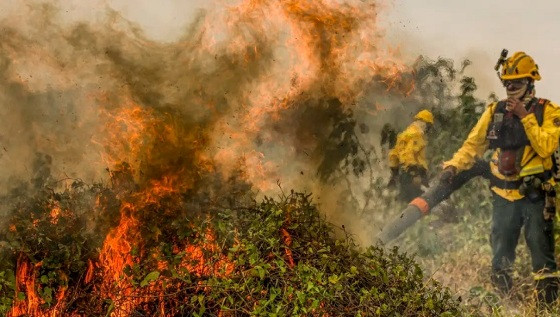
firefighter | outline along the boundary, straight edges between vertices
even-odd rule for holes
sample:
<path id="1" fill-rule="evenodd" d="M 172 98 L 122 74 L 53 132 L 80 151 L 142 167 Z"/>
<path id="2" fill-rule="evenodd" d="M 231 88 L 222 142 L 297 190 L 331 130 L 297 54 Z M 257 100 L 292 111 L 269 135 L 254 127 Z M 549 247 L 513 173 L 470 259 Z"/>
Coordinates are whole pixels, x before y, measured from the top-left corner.
<path id="1" fill-rule="evenodd" d="M 545 99 L 535 98 L 534 82 L 542 79 L 537 65 L 531 57 L 523 52 L 516 52 L 512 57 L 498 60 L 502 70 L 498 74 L 506 91 L 507 99 L 489 105 L 467 137 L 462 146 L 451 159 L 443 164 L 444 169 L 441 175 L 443 181 L 451 179 L 457 172 L 469 169 L 476 159 L 480 159 L 487 150 L 493 150 L 490 162 L 490 187 L 493 194 L 493 209 L 491 233 L 491 246 L 493 255 L 491 279 L 498 291 L 508 294 L 512 287 L 511 267 L 515 259 L 515 251 L 522 228 L 531 256 L 533 274 L 536 284 L 538 302 L 549 304 L 555 301 L 558 295 L 558 276 L 553 233 L 553 207 L 545 206 L 545 201 L 551 192 L 553 163 L 552 155 L 559 146 L 560 128 L 560 108 L 555 104 Z"/>
<path id="2" fill-rule="evenodd" d="M 415 115 L 413 123 L 405 130 L 397 136 L 396 145 L 389 151 L 389 166 L 391 170 L 391 178 L 387 187 L 394 187 L 398 182 L 400 189 L 399 197 L 403 200 L 407 202 L 422 194 L 421 185 L 427 186 L 427 164 L 425 152 L 426 142 L 426 134 L 433 124 L 434 120 L 431 112 L 427 110 L 422 110 Z"/>

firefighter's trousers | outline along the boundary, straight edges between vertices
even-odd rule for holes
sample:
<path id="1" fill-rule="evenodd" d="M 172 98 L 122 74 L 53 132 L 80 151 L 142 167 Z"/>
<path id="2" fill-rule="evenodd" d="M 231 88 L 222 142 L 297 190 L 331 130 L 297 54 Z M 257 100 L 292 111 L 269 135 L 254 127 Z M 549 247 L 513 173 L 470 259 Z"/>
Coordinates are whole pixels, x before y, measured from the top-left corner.
<path id="1" fill-rule="evenodd" d="M 400 172 L 399 179 L 399 199 L 405 202 L 409 202 L 423 193 L 421 186 L 422 184 L 418 180 L 419 177 L 421 179 L 425 177 L 426 172 L 418 168 L 410 168 Z"/>
<path id="2" fill-rule="evenodd" d="M 524 229 L 524 236 L 531 255 L 533 273 L 540 274 L 549 274 L 557 272 L 557 265 L 555 259 L 553 228 L 553 220 L 545 220 L 543 215 L 544 199 L 532 203 L 527 197 L 513 202 L 494 194 L 493 201 L 493 215 L 492 220 L 491 243 L 493 255 L 492 266 L 493 275 L 492 279 L 497 286 L 504 291 L 509 291 L 511 287 L 511 266 L 515 259 L 515 251 L 522 228 Z"/>

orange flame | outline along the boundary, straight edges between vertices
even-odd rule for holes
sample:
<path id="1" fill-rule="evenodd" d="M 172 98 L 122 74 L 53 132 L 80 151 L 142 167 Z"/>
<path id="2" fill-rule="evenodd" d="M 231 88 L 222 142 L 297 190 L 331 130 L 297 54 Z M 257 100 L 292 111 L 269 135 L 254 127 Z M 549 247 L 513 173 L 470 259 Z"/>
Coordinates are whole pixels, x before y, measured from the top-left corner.
<path id="1" fill-rule="evenodd" d="M 28 315 L 35 316 L 38 314 L 41 301 L 40 297 L 37 295 L 35 282 L 36 276 L 35 268 L 23 254 L 20 255 L 17 261 L 16 280 L 15 290 L 16 290 L 15 296 L 16 300 L 8 316 L 21 316 Z"/>
<path id="2" fill-rule="evenodd" d="M 238 4 L 209 16 L 193 44 L 200 47 L 183 62 L 190 64 L 192 59 L 209 57 L 208 68 L 219 66 L 211 61 L 223 56 L 227 61 L 224 68 L 237 67 L 251 76 L 224 71 L 231 79 L 214 82 L 216 87 L 231 80 L 236 92 L 228 96 L 227 91 L 203 89 L 207 82 L 185 82 L 202 88 L 188 88 L 190 102 L 203 109 L 199 115 L 205 119 L 183 122 L 174 118 L 174 112 L 166 112 L 164 106 L 157 107 L 137 96 L 128 80 L 121 86 L 88 95 L 99 105 L 103 133 L 95 134 L 92 141 L 102 149 L 103 165 L 109 167 L 114 192 L 121 202 L 119 223 L 107 233 L 97 260 L 88 260 L 84 283 L 102 281 L 98 289 L 102 296 L 112 300 L 114 307 L 111 316 L 130 316 L 138 306 L 148 302 L 144 293 L 165 295 L 164 282 L 172 283 L 169 278 L 160 276 L 143 291 L 136 288 L 134 277 L 127 275 L 127 270 L 139 264 L 141 256 L 150 258 L 161 272 L 170 264 L 158 259 L 158 251 L 147 249 L 141 231 L 145 212 L 161 212 L 162 201 L 179 196 L 195 186 L 201 174 L 218 170 L 226 174 L 242 166 L 245 180 L 264 192 L 275 187 L 280 172 L 278 166 L 265 151 L 254 147 L 257 136 L 264 144 L 285 142 L 294 153 L 290 142 L 274 136 L 269 126 L 280 123 L 288 111 L 304 106 L 305 99 L 332 98 L 340 100 L 344 107 L 352 107 L 371 82 L 379 83 L 387 91 L 399 91 L 409 96 L 415 86 L 402 76 L 411 70 L 398 58 L 398 52 L 381 49 L 381 33 L 376 20 L 377 6 L 358 0 L 354 6 L 338 0 L 241 0 Z M 203 234 L 204 242 L 178 241 L 172 250 L 176 254 L 184 254 L 179 266 L 199 277 L 210 276 L 224 277 L 234 273 L 234 263 L 222 254 L 211 227 Z M 57 291 L 55 307 L 43 309 L 36 279 L 40 262 L 34 266 L 22 254 L 17 260 L 16 299 L 9 316 L 57 316 L 63 309 L 67 289 L 62 287 Z M 24 63 L 36 64 L 47 55 L 47 64 L 58 65 L 55 55 L 44 52 L 40 45 L 33 45 L 29 58 L 13 64 L 10 73 L 21 74 L 23 69 L 34 69 Z M 285 248 L 285 260 L 292 269 L 295 263 L 291 249 L 292 237 L 284 227 L 280 232 Z M 60 81 L 56 87 L 68 87 L 75 82 L 59 66 L 50 71 Z M 56 226 L 66 211 L 55 203 L 50 207 L 50 223 Z M 174 46 L 157 46 L 181 55 L 181 50 L 191 49 L 190 44 L 180 43 Z M 19 76 L 22 85 L 31 91 L 36 90 L 26 77 Z M 160 301 L 159 312 L 162 316 L 174 314 Z M 16 61 L 20 52 L 9 48 L 8 57 Z M 103 208 L 104 200 L 97 196 L 96 208 Z M 33 219 L 33 226 L 40 226 L 39 219 Z M 10 224 L 9 231 L 16 231 L 16 225 Z M 117 82 L 122 79 L 116 75 L 112 80 Z M 20 293 L 25 293 L 26 299 L 20 299 Z M 183 107 L 181 101 L 173 101 Z M 106 87 L 100 84 L 100 91 Z"/>
<path id="3" fill-rule="evenodd" d="M 57 203 L 53 205 L 51 210 L 50 213 L 50 222 L 55 225 L 58 223 L 59 218 L 61 215 L 62 211 L 58 203 Z"/>
<path id="4" fill-rule="evenodd" d="M 22 252 L 18 258 L 17 262 L 15 292 L 15 299 L 11 309 L 6 316 L 11 317 L 27 316 L 40 317 L 53 317 L 60 316 L 64 306 L 67 287 L 63 286 L 59 287 L 56 296 L 56 303 L 53 307 L 46 309 L 41 308 L 41 305 L 45 304 L 45 300 L 39 295 L 41 288 L 36 282 L 38 270 L 42 265 L 42 262 L 39 262 L 34 265 L 31 264 L 29 259 Z M 75 313 L 71 316 L 78 316 Z"/>

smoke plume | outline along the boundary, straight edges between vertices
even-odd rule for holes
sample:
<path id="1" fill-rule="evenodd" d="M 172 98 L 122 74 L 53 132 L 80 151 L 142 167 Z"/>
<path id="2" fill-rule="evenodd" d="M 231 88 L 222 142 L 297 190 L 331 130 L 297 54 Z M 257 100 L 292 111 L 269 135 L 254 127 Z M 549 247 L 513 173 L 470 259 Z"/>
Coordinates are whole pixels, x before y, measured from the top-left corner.
<path id="1" fill-rule="evenodd" d="M 6 189 L 17 178 L 30 179 L 36 153 L 47 155 L 52 161 L 52 175 L 57 178 L 77 178 L 89 181 L 107 179 L 106 168 L 112 169 L 122 161 L 130 164 L 140 182 L 173 174 L 182 179 L 196 179 L 201 171 L 220 170 L 227 175 L 243 167 L 247 180 L 263 191 L 274 189 L 278 179 L 289 180 L 290 176 L 302 171 L 313 178 L 316 164 L 323 159 L 321 149 L 338 115 L 357 106 L 368 91 L 407 90 L 411 88 L 401 75 L 407 68 L 386 50 L 376 19 L 380 7 L 373 1 L 283 1 L 247 0 L 202 13 L 185 31 L 180 40 L 172 43 L 159 43 L 146 37 L 138 26 L 124 19 L 119 13 L 107 10 L 103 23 L 84 22 L 59 23 L 59 10 L 55 5 L 28 1 L 25 14 L 3 19 L 0 48 L 1 156 L 0 187 Z"/>

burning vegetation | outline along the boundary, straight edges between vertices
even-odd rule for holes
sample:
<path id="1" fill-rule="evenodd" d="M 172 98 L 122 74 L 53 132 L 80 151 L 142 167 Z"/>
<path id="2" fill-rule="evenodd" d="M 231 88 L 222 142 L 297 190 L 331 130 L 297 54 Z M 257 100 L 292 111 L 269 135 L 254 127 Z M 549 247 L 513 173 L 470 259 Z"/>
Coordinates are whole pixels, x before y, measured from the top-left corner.
<path id="1" fill-rule="evenodd" d="M 46 185 L 33 197 L 22 199 L 18 192 L 11 197 L 16 210 L 8 222 L 15 225 L 7 235 L 11 252 L 3 263 L 2 289 L 3 309 L 8 316 L 91 316 L 108 314 L 114 316 L 173 316 L 190 315 L 233 316 L 259 314 L 334 316 L 376 315 L 383 316 L 395 314 L 426 316 L 442 313 L 452 316 L 458 313 L 457 304 L 450 294 L 435 284 L 428 286 L 424 283 L 421 270 L 412 260 L 395 252 L 386 253 L 374 247 L 360 253 L 351 239 L 334 239 L 332 226 L 325 222 L 307 195 L 292 192 L 278 201 L 266 199 L 262 203 L 242 205 L 228 200 L 227 193 L 221 193 L 224 199 L 210 203 L 212 199 L 208 192 L 190 194 L 157 188 L 158 184 L 144 190 L 134 190 L 119 198 L 119 188 L 76 183 L 63 192 L 54 192 Z M 58 204 L 61 211 L 57 224 L 53 223 L 52 204 Z M 94 227 L 90 228 L 92 216 L 98 218 Z"/>
<path id="2" fill-rule="evenodd" d="M 138 27 L 109 10 L 103 23 L 60 23 L 61 13 L 52 5 L 29 1 L 22 16 L 4 18 L 0 38 L 0 100 L 2 104 L 0 140 L 3 147 L 0 185 L 3 190 L 1 231 L 4 242 L 0 261 L 0 310 L 8 316 L 182 316 L 297 315 L 326 316 L 407 315 L 422 316 L 458 314 L 457 302 L 442 287 L 424 283 L 421 270 L 407 257 L 372 247 L 360 253 L 349 234 L 339 239 L 312 202 L 310 195 L 291 192 L 275 200 L 262 196 L 286 185 L 323 192 L 348 170 L 360 176 L 369 164 L 357 154 L 368 151 L 357 143 L 355 113 L 374 117 L 383 103 L 413 104 L 405 99 L 412 94 L 419 75 L 384 47 L 377 19 L 380 3 L 365 1 L 242 0 L 201 14 L 177 43 L 164 44 L 145 39 Z M 366 101 L 377 95 L 374 105 Z"/>

